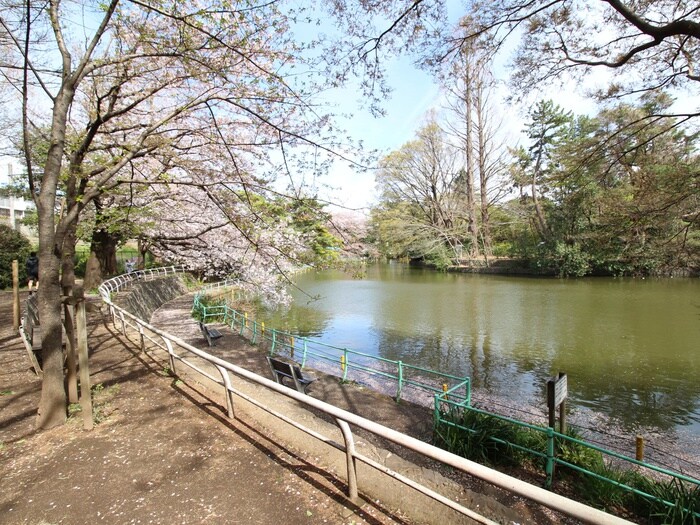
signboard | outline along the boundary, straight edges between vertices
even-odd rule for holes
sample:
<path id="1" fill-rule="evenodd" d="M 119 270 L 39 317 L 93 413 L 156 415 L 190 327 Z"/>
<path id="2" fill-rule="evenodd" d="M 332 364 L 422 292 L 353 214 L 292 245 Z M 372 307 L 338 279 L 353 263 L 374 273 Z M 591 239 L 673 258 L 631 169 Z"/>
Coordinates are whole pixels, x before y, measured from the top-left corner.
<path id="1" fill-rule="evenodd" d="M 559 406 L 567 397 L 567 376 L 564 374 L 557 379 L 554 384 L 554 407 Z"/>
<path id="2" fill-rule="evenodd" d="M 568 394 L 567 375 L 564 373 L 559 373 L 558 377 L 547 380 L 547 401 L 549 416 L 549 426 L 554 428 L 556 420 L 556 410 L 559 406 L 560 416 L 560 432 L 565 434 L 566 428 L 566 405 L 565 401 Z"/>

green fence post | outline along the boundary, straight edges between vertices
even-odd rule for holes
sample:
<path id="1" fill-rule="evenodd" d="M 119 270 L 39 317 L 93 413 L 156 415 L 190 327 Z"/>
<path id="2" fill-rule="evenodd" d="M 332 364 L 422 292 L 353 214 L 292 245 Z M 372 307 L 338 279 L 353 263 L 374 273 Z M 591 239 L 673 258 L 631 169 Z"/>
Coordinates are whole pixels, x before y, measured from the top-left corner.
<path id="1" fill-rule="evenodd" d="M 305 365 L 305 363 L 307 355 L 307 342 L 306 338 L 303 338 L 303 353 L 301 365 L 302 369 Z"/>
<path id="2" fill-rule="evenodd" d="M 396 399 L 397 403 L 401 398 L 402 389 L 403 385 L 403 366 L 402 361 L 397 361 L 398 368 L 398 372 L 397 377 L 398 381 Z"/>
<path id="3" fill-rule="evenodd" d="M 545 488 L 551 489 L 553 480 L 555 464 L 555 450 L 554 431 L 550 426 L 546 430 L 547 439 L 546 454 L 546 475 Z"/>
<path id="4" fill-rule="evenodd" d="M 253 325 L 253 332 L 252 337 L 251 344 L 256 344 L 257 334 L 257 322 L 254 320 L 252 321 Z"/>
<path id="5" fill-rule="evenodd" d="M 276 342 L 276 330 L 274 329 L 272 329 L 272 342 L 270 350 L 270 355 L 273 355 L 274 353 Z"/>

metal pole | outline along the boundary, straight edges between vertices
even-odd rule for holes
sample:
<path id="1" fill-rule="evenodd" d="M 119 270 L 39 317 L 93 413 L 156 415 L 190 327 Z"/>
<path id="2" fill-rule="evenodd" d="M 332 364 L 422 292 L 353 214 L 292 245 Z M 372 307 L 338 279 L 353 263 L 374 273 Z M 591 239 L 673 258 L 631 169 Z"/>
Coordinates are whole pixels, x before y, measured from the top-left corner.
<path id="1" fill-rule="evenodd" d="M 546 451 L 546 475 L 545 488 L 550 489 L 552 485 L 554 473 L 555 462 L 554 453 L 555 455 L 554 433 L 553 428 L 549 427 L 546 431 L 547 438 Z"/>

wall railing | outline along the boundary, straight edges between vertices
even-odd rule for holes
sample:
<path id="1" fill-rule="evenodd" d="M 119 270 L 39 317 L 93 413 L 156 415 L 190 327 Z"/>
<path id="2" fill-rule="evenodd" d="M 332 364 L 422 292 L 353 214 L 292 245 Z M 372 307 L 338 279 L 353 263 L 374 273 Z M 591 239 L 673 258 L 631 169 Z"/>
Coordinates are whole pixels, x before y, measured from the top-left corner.
<path id="1" fill-rule="evenodd" d="M 282 355 L 295 360 L 303 367 L 309 364 L 317 370 L 340 376 L 342 380 L 358 379 L 357 371 L 381 380 L 371 385 L 375 390 L 384 389 L 387 384 L 395 384 L 394 397 L 399 401 L 406 387 L 432 395 L 430 399 L 418 398 L 424 404 L 433 406 L 435 432 L 449 448 L 450 442 L 472 435 L 479 435 L 482 431 L 462 423 L 467 413 L 498 421 L 501 425 L 485 425 L 486 429 L 508 427 L 516 432 L 505 432 L 506 435 L 535 436 L 525 442 L 542 444 L 539 448 L 500 437 L 497 430 L 485 438 L 496 446 L 502 445 L 506 454 L 521 453 L 531 459 L 540 459 L 544 468 L 545 488 L 551 489 L 558 466 L 609 485 L 609 491 L 618 490 L 640 497 L 646 502 L 653 502 L 672 510 L 677 505 L 669 499 L 670 490 L 662 491 L 662 495 L 650 493 L 650 486 L 656 481 L 636 472 L 638 466 L 648 470 L 652 477 L 659 475 L 684 490 L 681 484 L 687 484 L 690 491 L 700 491 L 700 481 L 691 477 L 587 442 L 575 436 L 557 432 L 551 428 L 529 423 L 471 406 L 470 379 L 456 376 L 373 355 L 331 345 L 292 333 L 271 328 L 226 304 L 210 304 L 208 299 L 221 289 L 236 286 L 236 281 L 225 281 L 202 287 L 194 297 L 193 310 L 199 313 L 202 321 L 214 320 L 228 326 L 233 332 L 249 339 L 252 344 L 266 345 L 270 355 Z M 700 513 L 681 506 L 680 512 L 700 519 Z M 582 450 L 580 462 L 574 454 L 564 454 L 568 450 Z M 590 461 L 598 453 L 599 462 Z M 607 467 L 613 463 L 620 467 L 615 469 Z"/>

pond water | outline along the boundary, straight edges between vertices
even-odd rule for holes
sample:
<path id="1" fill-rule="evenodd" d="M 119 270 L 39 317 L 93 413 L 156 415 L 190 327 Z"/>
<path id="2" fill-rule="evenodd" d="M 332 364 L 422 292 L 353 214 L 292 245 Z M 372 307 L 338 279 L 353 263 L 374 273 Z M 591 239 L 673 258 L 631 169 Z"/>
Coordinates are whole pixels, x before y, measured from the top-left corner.
<path id="1" fill-rule="evenodd" d="M 570 408 L 601 413 L 623 429 L 654 428 L 664 432 L 679 431 L 700 437 L 700 279 L 624 279 L 618 278 L 558 279 L 443 273 L 396 264 L 371 265 L 362 280 L 338 271 L 299 274 L 296 285 L 305 293 L 294 291 L 294 305 L 267 320 L 268 324 L 331 344 L 460 376 L 470 376 L 474 391 L 507 401 L 514 405 L 543 406 L 546 380 L 560 372 L 567 372 Z"/>

